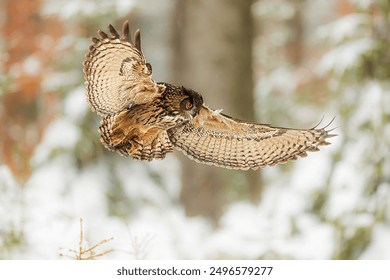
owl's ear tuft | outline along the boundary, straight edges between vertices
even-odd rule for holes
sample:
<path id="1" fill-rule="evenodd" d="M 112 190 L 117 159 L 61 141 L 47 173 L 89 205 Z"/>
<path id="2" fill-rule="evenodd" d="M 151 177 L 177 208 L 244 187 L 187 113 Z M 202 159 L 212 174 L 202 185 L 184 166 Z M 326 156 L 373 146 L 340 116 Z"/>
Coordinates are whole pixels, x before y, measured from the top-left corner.
<path id="1" fill-rule="evenodd" d="M 119 39 L 120 37 L 119 33 L 118 33 L 114 27 L 110 24 L 109 25 L 109 29 L 111 38 L 115 39 Z"/>
<path id="2" fill-rule="evenodd" d="M 141 47 L 141 36 L 140 29 L 137 29 L 134 35 L 135 45 L 136 48 L 141 52 L 142 52 Z"/>
<path id="3" fill-rule="evenodd" d="M 100 30 L 98 30 L 98 33 L 101 39 L 108 39 L 108 35 L 104 32 Z"/>
<path id="4" fill-rule="evenodd" d="M 150 63 L 146 63 L 146 66 L 150 73 L 152 73 L 152 67 Z"/>
<path id="5" fill-rule="evenodd" d="M 120 37 L 121 40 L 123 41 L 130 42 L 132 45 L 132 40 L 130 35 L 129 26 L 129 22 L 130 21 L 126 20 L 123 25 L 122 28 L 122 33 Z"/>

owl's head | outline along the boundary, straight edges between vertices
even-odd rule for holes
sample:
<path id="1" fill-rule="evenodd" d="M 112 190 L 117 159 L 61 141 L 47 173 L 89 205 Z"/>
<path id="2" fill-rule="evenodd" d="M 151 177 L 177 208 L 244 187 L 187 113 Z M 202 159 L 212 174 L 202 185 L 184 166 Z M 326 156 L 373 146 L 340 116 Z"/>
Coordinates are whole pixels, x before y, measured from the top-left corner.
<path id="1" fill-rule="evenodd" d="M 201 95 L 193 90 L 183 87 L 181 88 L 182 92 L 182 97 L 180 101 L 180 114 L 184 116 L 187 119 L 191 119 L 195 117 L 199 112 L 200 109 L 203 104 L 203 99 Z"/>

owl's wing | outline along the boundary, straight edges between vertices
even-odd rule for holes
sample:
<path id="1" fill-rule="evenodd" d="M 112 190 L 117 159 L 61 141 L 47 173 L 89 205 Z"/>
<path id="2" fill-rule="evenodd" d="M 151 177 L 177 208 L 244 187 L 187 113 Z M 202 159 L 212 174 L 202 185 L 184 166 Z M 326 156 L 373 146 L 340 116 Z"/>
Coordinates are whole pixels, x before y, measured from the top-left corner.
<path id="1" fill-rule="evenodd" d="M 276 127 L 260 124 L 247 123 L 230 117 L 202 106 L 199 114 L 192 120 L 177 127 L 168 130 L 168 135 L 174 147 L 182 151 L 189 157 L 197 162 L 209 164 L 231 169 L 241 169 L 245 170 L 262 168 L 268 165 L 274 165 L 301 157 L 305 157 L 307 151 L 319 151 L 318 146 L 331 144 L 325 139 L 336 135 L 330 133 L 324 128 L 318 129 L 314 128 L 310 129 L 295 129 Z"/>
<path id="2" fill-rule="evenodd" d="M 87 97 L 92 109 L 102 116 L 113 114 L 127 107 L 137 104 L 148 103 L 161 93 L 164 87 L 163 85 L 157 85 L 152 79 L 152 70 L 150 64 L 147 63 L 141 49 L 140 30 L 136 31 L 134 37 L 134 44 L 129 33 L 129 24 L 127 20 L 123 25 L 122 30 L 122 34 L 118 34 L 112 25 L 109 25 L 109 35 L 102 31 L 98 30 L 99 38 L 92 37 L 92 42 L 83 65 L 84 71 L 85 82 L 87 89 Z"/>

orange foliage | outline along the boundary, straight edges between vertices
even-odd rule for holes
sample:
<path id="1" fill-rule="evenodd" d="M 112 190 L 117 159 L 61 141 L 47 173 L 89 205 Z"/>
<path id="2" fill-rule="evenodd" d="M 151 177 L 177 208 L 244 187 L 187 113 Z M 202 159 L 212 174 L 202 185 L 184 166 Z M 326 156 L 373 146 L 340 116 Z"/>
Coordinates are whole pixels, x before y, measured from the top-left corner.
<path id="1" fill-rule="evenodd" d="M 45 18 L 40 15 L 42 1 L 18 0 L 5 0 L 2 5 L 6 19 L 0 31 L 5 43 L 5 57 L 3 68 L 6 76 L 10 79 L 11 83 L 1 98 L 0 113 L 0 162 L 5 162 L 12 170 L 15 176 L 23 180 L 30 175 L 30 158 L 36 146 L 39 142 L 48 123 L 53 117 L 53 108 L 57 103 L 57 98 L 43 89 L 43 82 L 53 71 L 51 64 L 57 54 L 55 50 L 55 43 L 61 35 L 60 22 L 53 18 Z"/>
<path id="2" fill-rule="evenodd" d="M 340 0 L 336 2 L 336 12 L 341 16 L 347 15 L 352 13 L 356 12 L 355 4 L 350 0 Z"/>

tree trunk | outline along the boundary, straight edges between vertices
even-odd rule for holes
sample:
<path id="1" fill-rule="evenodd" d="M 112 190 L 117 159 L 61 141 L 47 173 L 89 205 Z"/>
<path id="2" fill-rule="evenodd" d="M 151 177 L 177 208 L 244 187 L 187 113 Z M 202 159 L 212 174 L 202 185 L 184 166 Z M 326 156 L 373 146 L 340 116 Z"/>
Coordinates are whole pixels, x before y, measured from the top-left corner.
<path id="1" fill-rule="evenodd" d="M 287 56 L 291 62 L 294 66 L 298 67 L 302 64 L 304 57 L 304 29 L 303 14 L 302 10 L 304 4 L 304 0 L 293 0 L 294 10 L 294 15 L 286 22 L 290 27 L 290 37 L 286 45 Z"/>
<path id="2" fill-rule="evenodd" d="M 193 0 L 189 1 L 178 1 L 174 25 L 175 32 L 174 36 L 174 82 L 191 88 L 202 94 L 207 105 L 214 109 L 223 108 L 224 113 L 246 120 L 254 120 L 253 99 L 253 87 L 251 63 L 252 59 L 252 39 L 251 0 L 242 1 L 232 0 Z M 259 197 L 259 172 L 251 172 L 224 170 L 220 168 L 198 164 L 182 156 L 182 188 L 181 199 L 188 215 L 204 215 L 217 220 L 220 215 L 227 200 L 227 193 L 232 182 L 242 181 L 234 186 L 235 193 L 248 193 L 251 201 L 257 201 Z"/>

